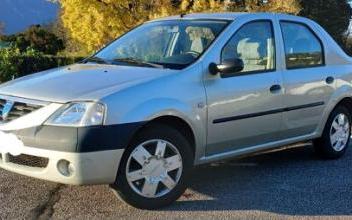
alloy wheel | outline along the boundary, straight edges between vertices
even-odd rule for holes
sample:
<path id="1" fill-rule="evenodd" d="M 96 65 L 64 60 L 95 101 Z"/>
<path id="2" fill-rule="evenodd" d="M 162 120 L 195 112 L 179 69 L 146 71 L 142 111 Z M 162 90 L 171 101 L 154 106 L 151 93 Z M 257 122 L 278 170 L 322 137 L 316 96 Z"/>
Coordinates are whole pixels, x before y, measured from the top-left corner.
<path id="1" fill-rule="evenodd" d="M 151 198 L 156 198 L 167 194 L 175 188 L 179 181 L 182 173 L 183 167 L 181 154 L 174 145 L 167 141 L 159 139 L 153 139 L 145 142 L 139 145 L 133 150 L 128 159 L 126 169 L 126 177 L 128 183 L 134 192 L 144 197 Z"/>
<path id="2" fill-rule="evenodd" d="M 331 126 L 330 133 L 330 142 L 334 150 L 339 152 L 343 150 L 346 146 L 350 137 L 349 138 L 350 130 L 350 123 L 347 116 L 345 114 L 341 113 L 334 118 L 334 119 Z"/>

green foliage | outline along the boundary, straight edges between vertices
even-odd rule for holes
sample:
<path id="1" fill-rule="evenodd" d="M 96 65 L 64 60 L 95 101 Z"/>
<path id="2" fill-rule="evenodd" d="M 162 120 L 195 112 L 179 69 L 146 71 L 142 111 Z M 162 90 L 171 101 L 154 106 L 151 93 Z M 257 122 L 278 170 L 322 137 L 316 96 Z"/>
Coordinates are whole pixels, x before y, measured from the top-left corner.
<path id="1" fill-rule="evenodd" d="M 37 25 L 38 26 L 31 26 L 25 31 L 21 33 L 13 35 L 7 36 L 1 36 L 1 40 L 8 42 L 11 42 L 14 46 L 20 50 L 20 52 L 25 52 L 29 47 L 37 51 L 41 52 L 45 54 L 56 55 L 60 51 L 64 49 L 64 42 L 60 39 L 54 34 Z"/>
<path id="2" fill-rule="evenodd" d="M 68 30 L 64 27 L 61 19 L 58 19 L 44 26 L 44 28 L 50 32 L 56 35 L 58 38 L 63 40 L 65 49 L 59 52 L 58 55 L 63 56 L 86 56 L 90 54 L 85 50 L 83 48 L 81 44 L 75 40 L 74 41 L 68 33 Z"/>
<path id="3" fill-rule="evenodd" d="M 45 55 L 33 49 L 29 49 L 22 53 L 18 48 L 10 47 L 11 48 L 0 49 L 0 83 L 6 81 L 33 73 L 57 67 L 62 66 L 68 65 L 77 62 L 83 58 L 63 57 L 59 57 L 55 56 Z"/>

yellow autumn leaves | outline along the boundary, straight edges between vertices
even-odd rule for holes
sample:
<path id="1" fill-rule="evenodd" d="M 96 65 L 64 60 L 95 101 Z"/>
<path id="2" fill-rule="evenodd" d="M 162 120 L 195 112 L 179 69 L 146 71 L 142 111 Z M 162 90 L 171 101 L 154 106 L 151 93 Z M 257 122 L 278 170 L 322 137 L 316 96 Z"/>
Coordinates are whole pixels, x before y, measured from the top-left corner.
<path id="1" fill-rule="evenodd" d="M 260 4 L 260 0 L 245 0 L 241 1 L 219 0 L 181 0 L 177 1 L 173 0 L 60 0 L 62 8 L 60 18 L 63 24 L 71 38 L 82 45 L 88 52 L 94 51 L 103 45 L 114 39 L 131 28 L 145 21 L 159 17 L 184 13 L 207 12 L 238 11 L 264 11 L 285 12 L 294 14 L 298 13 L 300 9 L 298 0 L 269 0 L 267 4 Z"/>

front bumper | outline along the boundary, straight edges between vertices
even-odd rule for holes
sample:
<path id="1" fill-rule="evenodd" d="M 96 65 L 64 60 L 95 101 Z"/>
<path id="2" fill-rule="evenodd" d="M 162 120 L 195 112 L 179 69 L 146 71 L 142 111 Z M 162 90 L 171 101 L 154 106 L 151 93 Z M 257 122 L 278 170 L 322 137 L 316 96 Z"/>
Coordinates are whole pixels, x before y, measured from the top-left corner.
<path id="1" fill-rule="evenodd" d="M 33 100 L 29 100 L 17 97 L 0 95 L 0 99 L 29 104 L 36 104 L 44 106 L 29 113 L 5 123 L 0 121 L 0 133 L 15 135 L 16 143 L 20 142 L 19 147 L 12 143 L 8 143 L 3 136 L 0 140 L 0 167 L 7 170 L 32 177 L 65 184 L 83 185 L 84 184 L 109 184 L 114 183 L 123 152 L 136 131 L 143 125 L 143 122 L 122 124 L 107 125 L 84 127 L 80 128 L 53 126 L 45 125 L 45 121 L 60 108 L 63 104 L 53 103 L 49 103 Z M 68 174 L 61 170 L 68 164 Z"/>
<path id="2" fill-rule="evenodd" d="M 110 184 L 115 181 L 120 161 L 124 151 L 123 149 L 112 150 L 82 153 L 75 153 L 50 150 L 28 147 L 21 147 L 19 156 L 14 156 L 9 152 L 1 152 L 0 167 L 6 170 L 16 173 L 32 177 L 59 183 L 74 185 L 101 184 Z M 59 162 L 64 160 L 70 162 L 70 175 L 64 175 L 59 168 Z M 36 163 L 32 161 L 37 160 Z"/>

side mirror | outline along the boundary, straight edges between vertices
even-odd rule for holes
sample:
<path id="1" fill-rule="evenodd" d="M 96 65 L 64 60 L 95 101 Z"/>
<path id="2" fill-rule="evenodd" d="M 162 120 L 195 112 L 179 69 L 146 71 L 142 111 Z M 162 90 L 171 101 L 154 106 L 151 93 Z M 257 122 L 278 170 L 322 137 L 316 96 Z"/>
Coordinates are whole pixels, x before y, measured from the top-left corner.
<path id="1" fill-rule="evenodd" d="M 244 63 L 242 59 L 236 58 L 234 59 L 229 59 L 224 61 L 220 64 L 211 63 L 209 66 L 209 71 L 212 75 L 216 75 L 219 73 L 222 75 L 224 75 L 236 73 L 242 71 L 244 68 Z"/>

